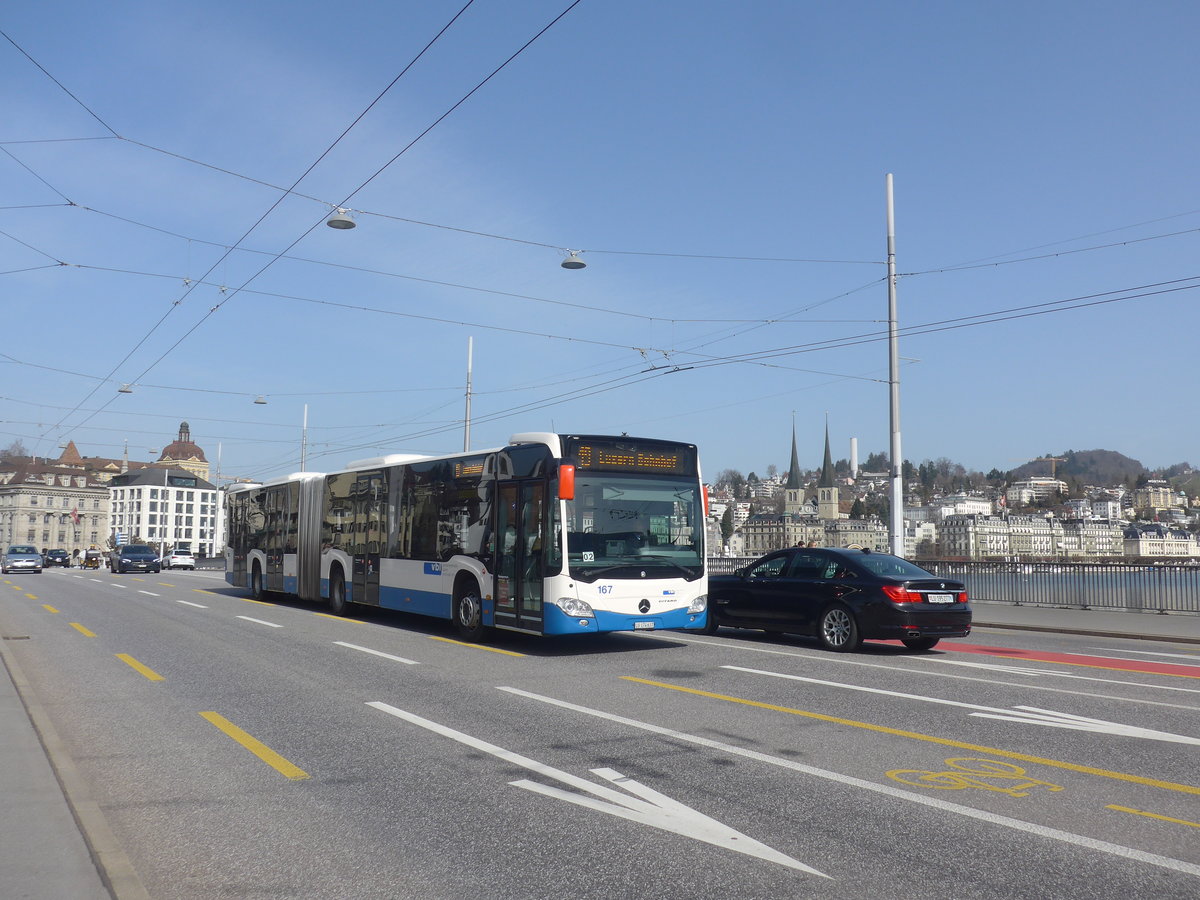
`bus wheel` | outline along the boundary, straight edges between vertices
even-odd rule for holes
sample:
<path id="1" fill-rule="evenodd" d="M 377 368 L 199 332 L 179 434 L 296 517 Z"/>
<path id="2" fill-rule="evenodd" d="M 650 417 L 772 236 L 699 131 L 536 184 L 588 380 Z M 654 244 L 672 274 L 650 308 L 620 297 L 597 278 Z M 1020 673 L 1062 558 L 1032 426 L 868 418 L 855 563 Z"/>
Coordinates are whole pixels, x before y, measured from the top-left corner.
<path id="1" fill-rule="evenodd" d="M 262 571 L 256 562 L 252 571 L 250 588 L 253 600 L 261 600 L 264 593 Z"/>
<path id="2" fill-rule="evenodd" d="M 329 604 L 330 611 L 335 615 L 342 616 L 347 615 L 349 605 L 346 600 L 345 583 L 340 570 L 335 570 L 331 574 Z"/>
<path id="3" fill-rule="evenodd" d="M 482 622 L 482 605 L 477 591 L 467 588 L 455 596 L 453 609 L 454 623 L 456 629 L 461 636 L 472 641 L 477 641 L 484 635 L 484 626 Z"/>

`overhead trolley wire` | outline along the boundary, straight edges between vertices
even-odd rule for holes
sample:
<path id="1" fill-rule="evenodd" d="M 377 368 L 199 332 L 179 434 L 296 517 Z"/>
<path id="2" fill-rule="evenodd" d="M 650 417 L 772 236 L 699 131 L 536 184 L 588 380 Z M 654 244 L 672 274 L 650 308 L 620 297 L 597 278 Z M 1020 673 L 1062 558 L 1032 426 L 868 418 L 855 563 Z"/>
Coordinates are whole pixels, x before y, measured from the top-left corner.
<path id="1" fill-rule="evenodd" d="M 293 188 L 326 156 L 397 81 L 406 72 L 411 68 L 462 14 L 475 0 L 468 1 L 404 68 L 400 73 L 305 171 L 238 240 L 233 247 L 240 245 L 290 193 Z M 182 296 L 171 305 L 164 314 L 134 346 L 113 368 L 107 377 L 111 377 L 149 338 L 165 320 L 192 292 L 194 285 L 189 285 Z M 115 136 L 119 134 L 59 82 L 6 34 L 0 33 L 57 85 Z M 231 295 L 211 309 L 149 367 L 142 372 L 141 378 L 160 362 L 228 300 L 233 299 Z M 68 413 L 46 432 L 57 428 L 98 390 L 99 384 L 77 404 L 75 409 Z M 206 272 L 204 278 L 218 267 L 234 249 L 230 247 Z M 310 232 L 310 228 L 286 249 L 289 249 Z M 256 278 L 272 264 L 268 264 L 250 279 Z M 111 399 L 101 407 L 101 411 L 112 403 Z M 98 413 L 93 413 L 82 421 L 88 421 Z"/>

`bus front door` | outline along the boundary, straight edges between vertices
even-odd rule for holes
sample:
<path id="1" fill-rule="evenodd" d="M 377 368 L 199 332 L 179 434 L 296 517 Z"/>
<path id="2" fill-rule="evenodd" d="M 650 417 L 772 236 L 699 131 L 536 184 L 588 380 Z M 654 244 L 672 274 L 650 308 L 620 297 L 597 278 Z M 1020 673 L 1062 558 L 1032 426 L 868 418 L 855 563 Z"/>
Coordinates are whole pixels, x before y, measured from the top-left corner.
<path id="1" fill-rule="evenodd" d="M 495 573 L 495 624 L 541 633 L 543 629 L 542 595 L 544 583 L 543 550 L 546 540 L 546 485 L 540 481 L 511 481 L 498 485 L 496 510 L 497 520 L 495 533 L 497 538 Z"/>
<path id="2" fill-rule="evenodd" d="M 387 497 L 386 481 L 383 473 L 379 472 L 360 473 L 353 488 L 353 516 L 352 529 L 353 580 L 352 600 L 365 605 L 379 606 L 380 601 L 380 549 L 383 540 Z"/>

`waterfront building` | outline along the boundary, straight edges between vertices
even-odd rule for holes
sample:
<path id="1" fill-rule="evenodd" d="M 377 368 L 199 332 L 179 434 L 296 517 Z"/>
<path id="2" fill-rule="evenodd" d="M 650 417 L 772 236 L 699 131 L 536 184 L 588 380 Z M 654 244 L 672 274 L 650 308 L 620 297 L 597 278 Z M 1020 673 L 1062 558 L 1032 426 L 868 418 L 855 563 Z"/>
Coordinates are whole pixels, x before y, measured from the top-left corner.
<path id="1" fill-rule="evenodd" d="M 1197 543 L 1196 535 L 1185 531 L 1172 529 L 1165 525 L 1156 523 L 1143 525 L 1132 525 L 1125 528 L 1123 535 L 1124 555 L 1128 557 L 1150 557 L 1169 558 L 1192 557 L 1200 556 L 1200 548 Z"/>
<path id="2" fill-rule="evenodd" d="M 951 515 L 944 520 L 939 529 L 943 554 L 953 558 L 976 559 L 1003 558 L 1011 554 L 1009 543 L 1010 532 L 1007 522 L 999 517 L 979 515 Z"/>
<path id="3" fill-rule="evenodd" d="M 1064 557 L 1078 559 L 1106 559 L 1119 558 L 1124 555 L 1124 527 L 1118 522 L 1096 519 L 1071 519 L 1062 521 L 1062 549 Z"/>
<path id="4" fill-rule="evenodd" d="M 1063 541 L 1063 527 L 1061 521 L 1056 518 L 1038 515 L 1024 515 L 1010 514 L 1006 519 L 1009 531 L 1009 552 L 1017 557 L 1050 558 L 1059 556 Z"/>

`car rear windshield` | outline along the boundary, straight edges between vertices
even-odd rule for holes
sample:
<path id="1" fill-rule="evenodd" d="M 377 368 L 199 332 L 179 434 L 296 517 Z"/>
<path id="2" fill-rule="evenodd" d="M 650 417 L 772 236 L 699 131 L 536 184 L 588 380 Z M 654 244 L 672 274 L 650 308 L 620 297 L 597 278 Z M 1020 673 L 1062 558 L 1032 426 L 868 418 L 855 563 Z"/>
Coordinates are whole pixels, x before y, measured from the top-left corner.
<path id="1" fill-rule="evenodd" d="M 909 579 L 934 577 L 931 573 L 901 558 L 895 556 L 879 554 L 872 554 L 854 558 L 854 562 L 879 576 L 894 577 Z"/>

